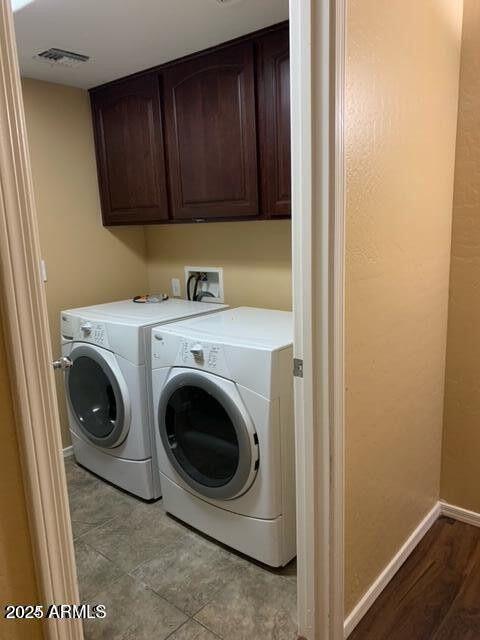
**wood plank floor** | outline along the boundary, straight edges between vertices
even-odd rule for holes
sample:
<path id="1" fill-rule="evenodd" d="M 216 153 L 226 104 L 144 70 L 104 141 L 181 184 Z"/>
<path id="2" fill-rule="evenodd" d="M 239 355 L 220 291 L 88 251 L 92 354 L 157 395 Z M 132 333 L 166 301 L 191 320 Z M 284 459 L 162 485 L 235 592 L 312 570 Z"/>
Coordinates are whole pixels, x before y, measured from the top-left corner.
<path id="1" fill-rule="evenodd" d="M 480 528 L 442 517 L 433 526 L 351 635 L 348 640 L 480 640 Z"/>

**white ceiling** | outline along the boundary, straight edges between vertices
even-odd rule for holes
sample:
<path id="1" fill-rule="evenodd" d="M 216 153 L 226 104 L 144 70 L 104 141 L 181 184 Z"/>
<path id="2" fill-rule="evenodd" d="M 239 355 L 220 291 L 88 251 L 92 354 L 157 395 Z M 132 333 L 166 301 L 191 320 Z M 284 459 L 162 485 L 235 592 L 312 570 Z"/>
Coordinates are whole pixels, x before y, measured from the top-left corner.
<path id="1" fill-rule="evenodd" d="M 78 87 L 89 88 L 194 52 L 281 21 L 288 18 L 288 0 L 229 0 L 223 5 L 214 0 L 12 0 L 21 71 L 24 76 Z M 91 56 L 90 60 L 79 67 L 69 68 L 34 60 L 33 55 L 51 47 L 59 48 Z"/>

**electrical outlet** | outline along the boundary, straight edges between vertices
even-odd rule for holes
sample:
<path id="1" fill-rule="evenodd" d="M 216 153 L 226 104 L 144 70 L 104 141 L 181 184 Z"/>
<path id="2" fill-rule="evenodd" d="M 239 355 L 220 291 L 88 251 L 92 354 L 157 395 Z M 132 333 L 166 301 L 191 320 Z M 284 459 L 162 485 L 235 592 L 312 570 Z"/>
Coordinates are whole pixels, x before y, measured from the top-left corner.
<path id="1" fill-rule="evenodd" d="M 187 266 L 185 269 L 185 283 L 188 299 L 188 281 L 191 276 L 200 276 L 197 287 L 197 298 L 204 302 L 220 303 L 224 303 L 223 272 L 223 268 L 196 266 Z M 190 295 L 193 296 L 194 284 L 192 279 L 190 287 Z"/>
<path id="2" fill-rule="evenodd" d="M 173 297 L 181 297 L 181 289 L 180 280 L 177 278 L 172 278 L 171 281 L 171 286 Z"/>

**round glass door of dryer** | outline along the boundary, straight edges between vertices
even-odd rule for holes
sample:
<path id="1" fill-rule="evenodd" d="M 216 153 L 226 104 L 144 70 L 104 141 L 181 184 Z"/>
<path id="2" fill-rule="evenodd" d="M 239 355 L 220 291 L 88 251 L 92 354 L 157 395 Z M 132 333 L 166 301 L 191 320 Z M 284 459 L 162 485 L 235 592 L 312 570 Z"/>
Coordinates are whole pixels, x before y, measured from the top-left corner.
<path id="1" fill-rule="evenodd" d="M 258 444 L 252 426 L 230 395 L 208 378 L 193 371 L 175 376 L 167 384 L 160 399 L 158 416 L 161 439 L 170 462 L 189 487 L 205 497 L 221 499 L 231 499 L 245 492 L 253 482 L 258 466 Z"/>
<path id="2" fill-rule="evenodd" d="M 73 350 L 69 357 L 73 363 L 72 367 L 66 372 L 66 394 L 70 409 L 80 430 L 90 441 L 99 446 L 109 448 L 117 446 L 123 441 L 128 431 L 126 403 L 127 399 L 122 391 L 119 381 L 120 371 L 114 372 L 112 365 L 98 350 L 87 346 L 81 346 Z M 113 358 L 112 354 L 108 353 L 108 357 Z"/>

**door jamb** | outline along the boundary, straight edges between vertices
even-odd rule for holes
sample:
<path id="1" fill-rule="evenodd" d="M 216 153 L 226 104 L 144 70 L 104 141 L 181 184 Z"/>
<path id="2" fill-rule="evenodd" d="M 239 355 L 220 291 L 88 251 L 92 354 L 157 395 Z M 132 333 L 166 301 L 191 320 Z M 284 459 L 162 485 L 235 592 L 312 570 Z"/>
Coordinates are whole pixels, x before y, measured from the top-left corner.
<path id="1" fill-rule="evenodd" d="M 290 63 L 291 67 L 293 295 L 295 334 L 294 357 L 303 360 L 303 378 L 295 378 L 298 591 L 299 635 L 309 640 L 343 640 L 344 603 L 344 535 L 343 530 L 344 478 L 344 255 L 345 195 L 343 121 L 345 52 L 345 0 L 290 0 Z"/>
<path id="2" fill-rule="evenodd" d="M 299 633 L 309 639 L 340 640 L 343 636 L 343 417 L 344 396 L 343 347 L 344 178 L 343 121 L 345 0 L 290 0 L 292 91 L 292 188 L 293 288 L 295 325 L 295 357 L 303 359 L 304 377 L 295 379 L 299 577 Z M 20 79 L 10 1 L 3 1 L 0 7 L 0 175 L 0 296 L 12 374 L 12 386 L 38 582 L 44 603 L 79 602 L 77 580 L 57 405 L 51 362 L 52 358 L 45 296 L 40 270 L 40 248 Z M 82 622 L 74 619 L 60 624 L 46 620 L 44 629 L 46 640 L 83 640 Z"/>

